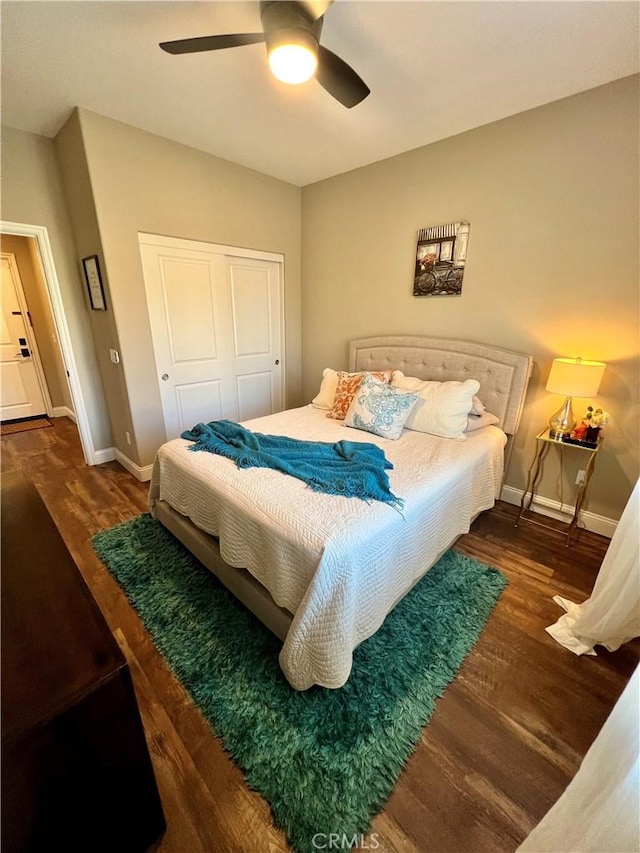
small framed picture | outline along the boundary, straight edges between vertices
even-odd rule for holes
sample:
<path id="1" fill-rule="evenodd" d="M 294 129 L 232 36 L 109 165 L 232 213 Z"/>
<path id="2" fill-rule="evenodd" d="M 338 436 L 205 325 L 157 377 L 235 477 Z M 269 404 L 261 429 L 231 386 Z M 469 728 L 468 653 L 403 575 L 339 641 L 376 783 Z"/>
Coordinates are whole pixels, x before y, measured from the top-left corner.
<path id="1" fill-rule="evenodd" d="M 82 259 L 82 264 L 89 295 L 90 305 L 93 310 L 106 310 L 106 302 L 103 285 L 100 272 L 98 257 L 96 254 Z"/>
<path id="2" fill-rule="evenodd" d="M 413 292 L 413 296 L 438 296 L 461 295 L 463 278 L 469 238 L 470 224 L 467 220 L 420 229 L 417 242 Z"/>

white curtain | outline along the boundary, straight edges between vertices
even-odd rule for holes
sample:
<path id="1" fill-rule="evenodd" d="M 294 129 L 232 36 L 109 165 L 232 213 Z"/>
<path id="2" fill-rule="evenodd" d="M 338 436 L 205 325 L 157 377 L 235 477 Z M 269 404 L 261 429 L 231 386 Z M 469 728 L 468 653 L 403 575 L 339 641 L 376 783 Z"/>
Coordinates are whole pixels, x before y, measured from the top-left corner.
<path id="1" fill-rule="evenodd" d="M 576 654 L 595 654 L 594 645 L 600 644 L 613 651 L 640 634 L 640 479 L 636 485 L 619 522 L 604 559 L 590 597 L 580 605 L 556 595 L 553 599 L 567 611 L 556 623 L 546 629 L 557 641 Z"/>
<path id="2" fill-rule="evenodd" d="M 638 667 L 584 759 L 578 772 L 561 797 L 518 849 L 518 853 L 637 853 L 640 849 L 640 667 Z M 567 611 L 554 625 L 546 629 L 557 641 L 576 654 L 595 654 L 594 646 L 600 644 L 612 651 L 640 634 L 640 479 L 635 487 L 614 534 L 589 599 L 580 605 L 557 596 L 553 599 Z"/>
<path id="3" fill-rule="evenodd" d="M 515 853 L 636 853 L 640 848 L 640 778 L 639 745 L 640 719 L 640 666 L 635 672 L 580 766 L 578 772 L 561 797 L 525 840 Z"/>

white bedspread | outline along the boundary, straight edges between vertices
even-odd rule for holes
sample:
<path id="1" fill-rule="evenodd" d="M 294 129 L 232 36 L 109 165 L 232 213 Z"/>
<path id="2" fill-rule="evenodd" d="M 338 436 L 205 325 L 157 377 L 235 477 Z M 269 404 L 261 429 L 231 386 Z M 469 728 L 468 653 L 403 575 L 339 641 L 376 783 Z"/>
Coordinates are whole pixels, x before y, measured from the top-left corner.
<path id="1" fill-rule="evenodd" d="M 390 610 L 461 533 L 467 532 L 475 514 L 492 506 L 501 486 L 505 434 L 491 426 L 470 433 L 463 443 L 406 430 L 398 441 L 382 439 L 344 426 L 309 406 L 245 422 L 245 426 L 256 432 L 333 442 L 345 439 L 374 443 L 382 447 L 395 469 L 389 472 L 392 492 L 406 501 L 402 514 L 385 503 L 314 493 L 303 482 L 268 468 L 238 469 L 232 461 L 208 452 L 190 452 L 191 443 L 179 438 L 162 446 L 155 459 L 149 501 L 164 500 L 203 530 L 219 538 L 222 557 L 229 565 L 247 568 L 294 617 L 280 655 L 280 665 L 290 684 L 301 691 L 315 684 L 337 689 L 349 679 L 353 649 L 377 630 Z"/>

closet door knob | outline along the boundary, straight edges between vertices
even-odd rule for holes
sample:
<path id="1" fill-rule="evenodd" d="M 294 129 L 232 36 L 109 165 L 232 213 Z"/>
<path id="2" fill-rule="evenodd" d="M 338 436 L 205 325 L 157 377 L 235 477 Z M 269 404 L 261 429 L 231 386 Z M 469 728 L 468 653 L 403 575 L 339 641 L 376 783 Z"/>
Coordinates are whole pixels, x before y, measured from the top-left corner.
<path id="1" fill-rule="evenodd" d="M 161 378 L 163 381 L 167 381 L 169 379 L 169 375 L 166 373 L 164 373 L 161 377 Z"/>

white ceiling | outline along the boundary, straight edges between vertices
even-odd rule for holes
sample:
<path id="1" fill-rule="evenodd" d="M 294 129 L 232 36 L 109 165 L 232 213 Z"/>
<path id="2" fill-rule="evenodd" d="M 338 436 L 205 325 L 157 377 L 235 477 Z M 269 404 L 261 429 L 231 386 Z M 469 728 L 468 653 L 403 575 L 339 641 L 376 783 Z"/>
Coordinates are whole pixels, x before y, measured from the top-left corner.
<path id="1" fill-rule="evenodd" d="M 279 83 L 269 73 L 264 45 L 173 57 L 157 48 L 160 41 L 218 33 L 261 31 L 258 2 L 73 2 L 2 1 L 2 124 L 53 137 L 77 105 L 302 186 L 637 72 L 639 68 L 639 2 L 452 1 L 445 2 L 337 0 L 326 14 L 321 42 L 351 64 L 370 87 L 372 95 L 350 111 L 342 106 L 313 80 L 296 88 Z"/>

